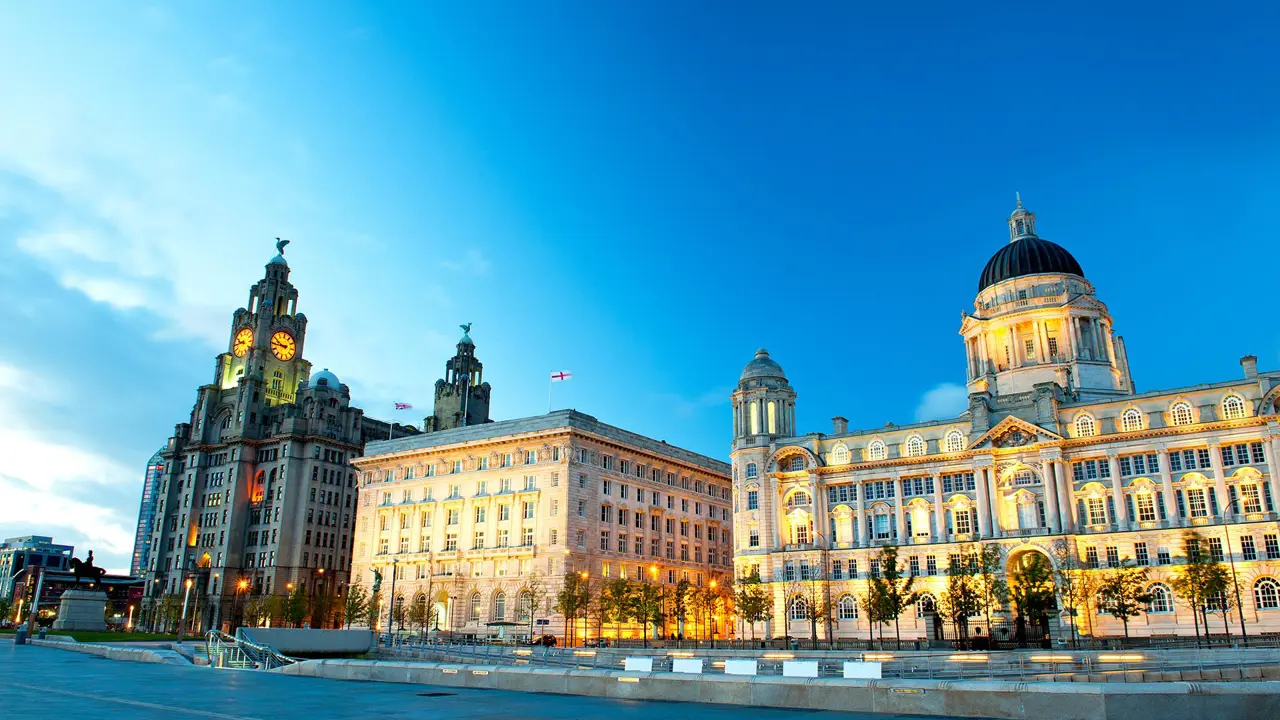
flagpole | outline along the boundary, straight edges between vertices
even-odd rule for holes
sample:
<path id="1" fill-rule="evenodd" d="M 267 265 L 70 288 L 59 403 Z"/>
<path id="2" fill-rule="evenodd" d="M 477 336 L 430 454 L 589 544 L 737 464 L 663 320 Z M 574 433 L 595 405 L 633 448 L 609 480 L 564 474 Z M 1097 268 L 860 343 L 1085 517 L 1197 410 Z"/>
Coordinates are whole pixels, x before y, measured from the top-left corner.
<path id="1" fill-rule="evenodd" d="M 548 413 L 550 413 L 552 406 L 552 395 L 553 379 L 549 373 L 548 390 Z"/>

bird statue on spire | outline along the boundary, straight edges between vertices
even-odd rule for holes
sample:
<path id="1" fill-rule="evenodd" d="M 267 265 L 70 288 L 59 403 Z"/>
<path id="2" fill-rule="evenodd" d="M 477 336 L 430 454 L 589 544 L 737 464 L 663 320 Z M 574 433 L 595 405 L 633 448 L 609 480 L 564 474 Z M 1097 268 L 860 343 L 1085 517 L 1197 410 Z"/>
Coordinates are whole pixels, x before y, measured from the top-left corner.
<path id="1" fill-rule="evenodd" d="M 1016 203 L 1016 208 L 1021 208 L 1023 207 L 1019 191 L 1015 191 Z"/>
<path id="2" fill-rule="evenodd" d="M 283 240 L 278 237 L 276 239 L 276 247 L 279 255 L 283 256 L 284 248 L 292 241 L 288 240 Z"/>

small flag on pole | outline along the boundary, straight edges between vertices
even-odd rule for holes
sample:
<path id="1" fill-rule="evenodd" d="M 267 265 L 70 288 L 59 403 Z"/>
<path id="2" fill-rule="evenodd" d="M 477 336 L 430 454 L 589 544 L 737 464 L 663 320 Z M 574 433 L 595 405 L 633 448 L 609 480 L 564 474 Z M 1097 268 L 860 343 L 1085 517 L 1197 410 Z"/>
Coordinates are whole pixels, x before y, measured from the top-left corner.
<path id="1" fill-rule="evenodd" d="M 551 382 L 555 382 L 564 381 L 570 379 L 573 373 L 566 371 L 555 371 L 557 372 L 552 372 L 550 376 Z"/>
<path id="2" fill-rule="evenodd" d="M 393 404 L 395 405 L 395 410 L 405 410 L 412 409 L 412 405 L 408 403 L 403 403 L 397 402 Z"/>

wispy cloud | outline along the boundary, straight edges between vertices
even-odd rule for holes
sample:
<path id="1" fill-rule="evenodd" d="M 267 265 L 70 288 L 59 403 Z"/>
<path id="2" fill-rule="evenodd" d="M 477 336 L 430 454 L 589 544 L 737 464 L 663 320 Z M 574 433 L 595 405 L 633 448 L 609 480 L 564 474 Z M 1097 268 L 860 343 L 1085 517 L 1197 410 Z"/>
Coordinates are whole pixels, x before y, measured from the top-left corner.
<path id="1" fill-rule="evenodd" d="M 942 383 L 925 392 L 915 410 L 915 421 L 920 422 L 941 419 L 954 418 L 968 409 L 968 393 L 966 387 L 953 383 Z"/>
<path id="2" fill-rule="evenodd" d="M 490 263 L 481 251 L 477 249 L 470 249 L 461 258 L 451 259 L 443 259 L 438 262 L 440 268 L 452 272 L 466 273 L 477 276 L 487 276 L 491 269 Z"/>

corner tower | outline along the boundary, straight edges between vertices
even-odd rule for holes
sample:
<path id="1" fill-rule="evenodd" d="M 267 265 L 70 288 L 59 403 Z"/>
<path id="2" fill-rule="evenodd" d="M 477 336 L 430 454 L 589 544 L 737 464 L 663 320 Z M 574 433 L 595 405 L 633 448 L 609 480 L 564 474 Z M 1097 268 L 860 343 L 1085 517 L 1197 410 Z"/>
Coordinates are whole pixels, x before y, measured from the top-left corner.
<path id="1" fill-rule="evenodd" d="M 1092 400 L 1134 393 L 1122 337 L 1114 334 L 1112 317 L 1085 276 L 1080 263 L 1064 248 L 1037 235 L 1035 215 L 1025 208 L 1019 196 L 1014 210 L 1008 219 L 1010 242 L 992 256 L 981 273 L 973 312 L 964 314 L 960 331 L 966 346 L 968 391 L 972 394 L 1013 395 L 1035 391 L 1035 386 L 1054 382 L 1071 397 Z"/>
<path id="2" fill-rule="evenodd" d="M 459 326 L 465 331 L 457 346 L 457 353 L 446 364 L 445 377 L 436 381 L 433 416 L 424 420 L 424 426 L 427 432 L 437 431 L 490 422 L 489 413 L 491 386 L 483 380 L 483 364 L 475 357 L 475 345 L 469 336 L 471 322 Z"/>

